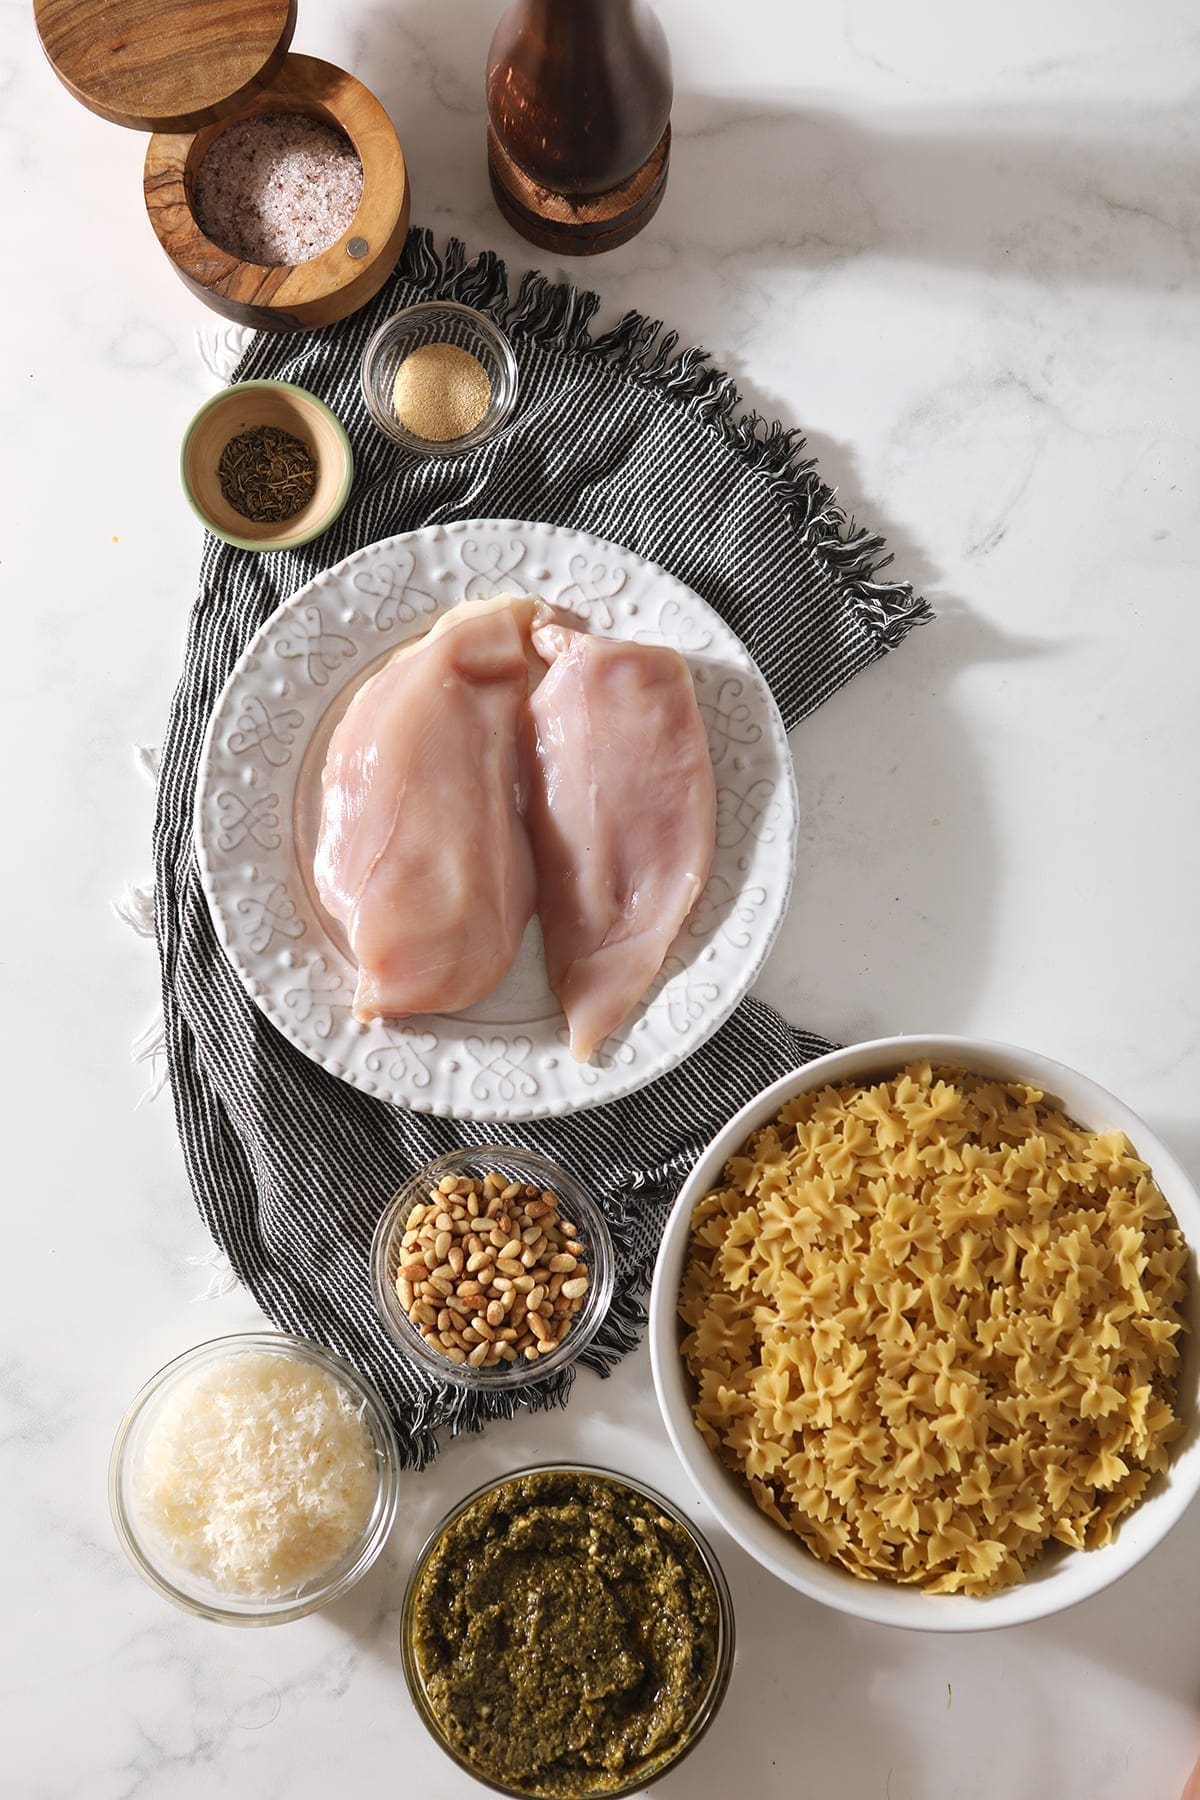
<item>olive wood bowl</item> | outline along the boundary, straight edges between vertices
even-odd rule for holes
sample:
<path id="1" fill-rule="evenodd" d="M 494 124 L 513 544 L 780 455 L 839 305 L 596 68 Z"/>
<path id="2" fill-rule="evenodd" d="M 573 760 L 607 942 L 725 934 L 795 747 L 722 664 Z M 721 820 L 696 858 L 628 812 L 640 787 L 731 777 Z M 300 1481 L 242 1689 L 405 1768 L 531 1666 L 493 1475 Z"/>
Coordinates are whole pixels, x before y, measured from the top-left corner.
<path id="1" fill-rule="evenodd" d="M 272 80 L 233 114 L 190 133 L 156 133 L 150 138 L 144 170 L 144 193 L 151 224 L 180 277 L 199 298 L 222 315 L 241 324 L 281 331 L 328 325 L 353 313 L 379 291 L 400 256 L 407 234 L 411 201 L 404 156 L 391 119 L 370 91 L 345 71 L 313 57 L 290 53 Z M 234 121 L 283 112 L 303 114 L 340 130 L 352 142 L 363 169 L 362 201 L 348 230 L 329 248 L 301 264 L 268 266 L 244 262 L 204 235 L 194 213 L 194 182 L 199 165 L 215 139 Z"/>
<path id="2" fill-rule="evenodd" d="M 304 389 L 283 382 L 266 380 L 238 382 L 210 398 L 192 418 L 181 448 L 181 480 L 189 503 L 208 530 L 239 548 L 257 551 L 290 549 L 314 539 L 333 524 L 347 502 L 353 475 L 353 453 L 343 425 L 323 402 Z M 251 428 L 274 426 L 306 442 L 318 468 L 313 495 L 305 507 L 285 521 L 257 524 L 233 508 L 223 494 L 218 473 L 220 457 L 230 439 Z"/>

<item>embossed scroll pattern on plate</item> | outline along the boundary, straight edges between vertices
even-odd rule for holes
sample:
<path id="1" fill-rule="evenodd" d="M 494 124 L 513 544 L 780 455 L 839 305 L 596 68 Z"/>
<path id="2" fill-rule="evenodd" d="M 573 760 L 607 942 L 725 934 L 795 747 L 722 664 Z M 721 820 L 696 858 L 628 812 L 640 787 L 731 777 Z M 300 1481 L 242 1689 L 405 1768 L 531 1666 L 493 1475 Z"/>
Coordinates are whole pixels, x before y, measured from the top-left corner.
<path id="1" fill-rule="evenodd" d="M 431 527 L 368 547 L 322 575 L 281 607 L 251 643 L 232 674 L 209 727 L 197 790 L 196 835 L 202 877 L 221 942 L 255 1002 L 304 1053 L 364 1091 L 418 1110 L 495 1121 L 556 1115 L 616 1098 L 659 1076 L 693 1050 L 726 1017 L 756 978 L 786 909 L 795 854 L 797 803 L 786 734 L 763 679 L 741 642 L 701 599 L 657 566 L 588 534 L 539 524 L 488 521 Z M 331 706 L 391 649 L 422 632 L 449 604 L 510 592 L 536 594 L 592 629 L 641 642 L 672 645 L 688 658 L 718 780 L 717 849 L 710 880 L 643 1002 L 585 1065 L 571 1060 L 564 1021 L 547 984 L 535 925 L 502 988 L 465 1014 L 360 1024 L 351 1014 L 355 972 L 318 909 L 298 864 L 291 821 L 305 749 Z"/>

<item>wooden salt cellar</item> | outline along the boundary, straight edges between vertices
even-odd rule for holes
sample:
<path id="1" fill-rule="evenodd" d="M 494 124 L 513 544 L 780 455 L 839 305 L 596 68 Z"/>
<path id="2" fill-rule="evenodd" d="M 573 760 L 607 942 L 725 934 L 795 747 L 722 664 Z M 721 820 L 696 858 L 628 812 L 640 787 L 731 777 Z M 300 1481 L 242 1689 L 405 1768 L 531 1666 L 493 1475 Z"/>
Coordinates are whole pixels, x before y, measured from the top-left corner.
<path id="1" fill-rule="evenodd" d="M 642 229 L 657 209 L 666 186 L 670 152 L 671 64 L 665 34 L 646 0 L 515 0 L 498 24 L 490 49 L 487 76 L 489 170 L 495 198 L 508 221 L 531 242 L 562 254 L 593 254 L 624 243 Z"/>
<path id="2" fill-rule="evenodd" d="M 145 201 L 153 228 L 183 281 L 202 299 L 227 318 L 261 328 L 283 330 L 321 326 L 350 315 L 378 292 L 400 256 L 409 225 L 410 195 L 402 149 L 389 117 L 370 91 L 344 71 L 319 59 L 292 53 L 266 88 L 238 107 L 236 118 L 298 112 L 335 127 L 351 141 L 363 168 L 363 192 L 356 216 L 345 235 L 315 257 L 295 265 L 261 266 L 245 262 L 206 237 L 193 213 L 195 172 L 226 121 L 186 134 L 155 134 L 149 143 L 144 172 Z"/>
<path id="3" fill-rule="evenodd" d="M 347 72 L 314 58 L 287 54 L 296 22 L 296 0 L 241 0 L 232 14 L 223 0 L 109 0 L 103 7 L 80 0 L 35 0 L 35 21 L 45 52 L 59 78 L 82 103 L 113 123 L 152 132 L 144 173 L 145 202 L 156 234 L 183 281 L 210 307 L 236 322 L 274 330 L 310 328 L 345 318 L 377 293 L 400 257 L 409 224 L 410 194 L 403 154 L 393 125 L 376 98 Z M 354 221 L 339 241 L 306 263 L 268 267 L 245 263 L 204 236 L 193 212 L 194 179 L 199 163 L 223 126 L 245 117 L 282 112 L 302 113 L 341 131 L 352 142 L 363 168 L 363 196 Z"/>

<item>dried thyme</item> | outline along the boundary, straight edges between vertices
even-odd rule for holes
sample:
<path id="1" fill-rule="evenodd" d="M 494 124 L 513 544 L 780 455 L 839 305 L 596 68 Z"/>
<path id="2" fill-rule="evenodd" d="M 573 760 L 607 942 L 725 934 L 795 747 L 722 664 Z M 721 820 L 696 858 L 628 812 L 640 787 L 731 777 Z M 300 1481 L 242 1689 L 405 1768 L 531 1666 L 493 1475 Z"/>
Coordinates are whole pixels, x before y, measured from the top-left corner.
<path id="1" fill-rule="evenodd" d="M 311 500 L 316 484 L 316 464 L 309 446 L 295 436 L 274 426 L 252 427 L 229 440 L 220 457 L 217 473 L 224 498 L 240 515 L 256 523 L 278 523 L 296 516 Z"/>

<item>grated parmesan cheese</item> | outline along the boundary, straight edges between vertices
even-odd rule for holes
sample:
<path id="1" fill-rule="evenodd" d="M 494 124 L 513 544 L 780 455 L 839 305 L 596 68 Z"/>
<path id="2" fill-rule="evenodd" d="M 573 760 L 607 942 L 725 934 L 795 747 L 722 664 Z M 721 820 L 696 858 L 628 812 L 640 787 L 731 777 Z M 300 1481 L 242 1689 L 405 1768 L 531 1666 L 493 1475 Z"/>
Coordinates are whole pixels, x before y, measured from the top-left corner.
<path id="1" fill-rule="evenodd" d="M 379 1466 L 374 1444 L 355 1397 L 327 1371 L 279 1352 L 235 1351 L 169 1390 L 148 1429 L 138 1471 L 137 1510 L 179 1565 L 229 1594 L 275 1598 L 301 1589 L 337 1564 L 361 1537 L 378 1494 Z"/>

